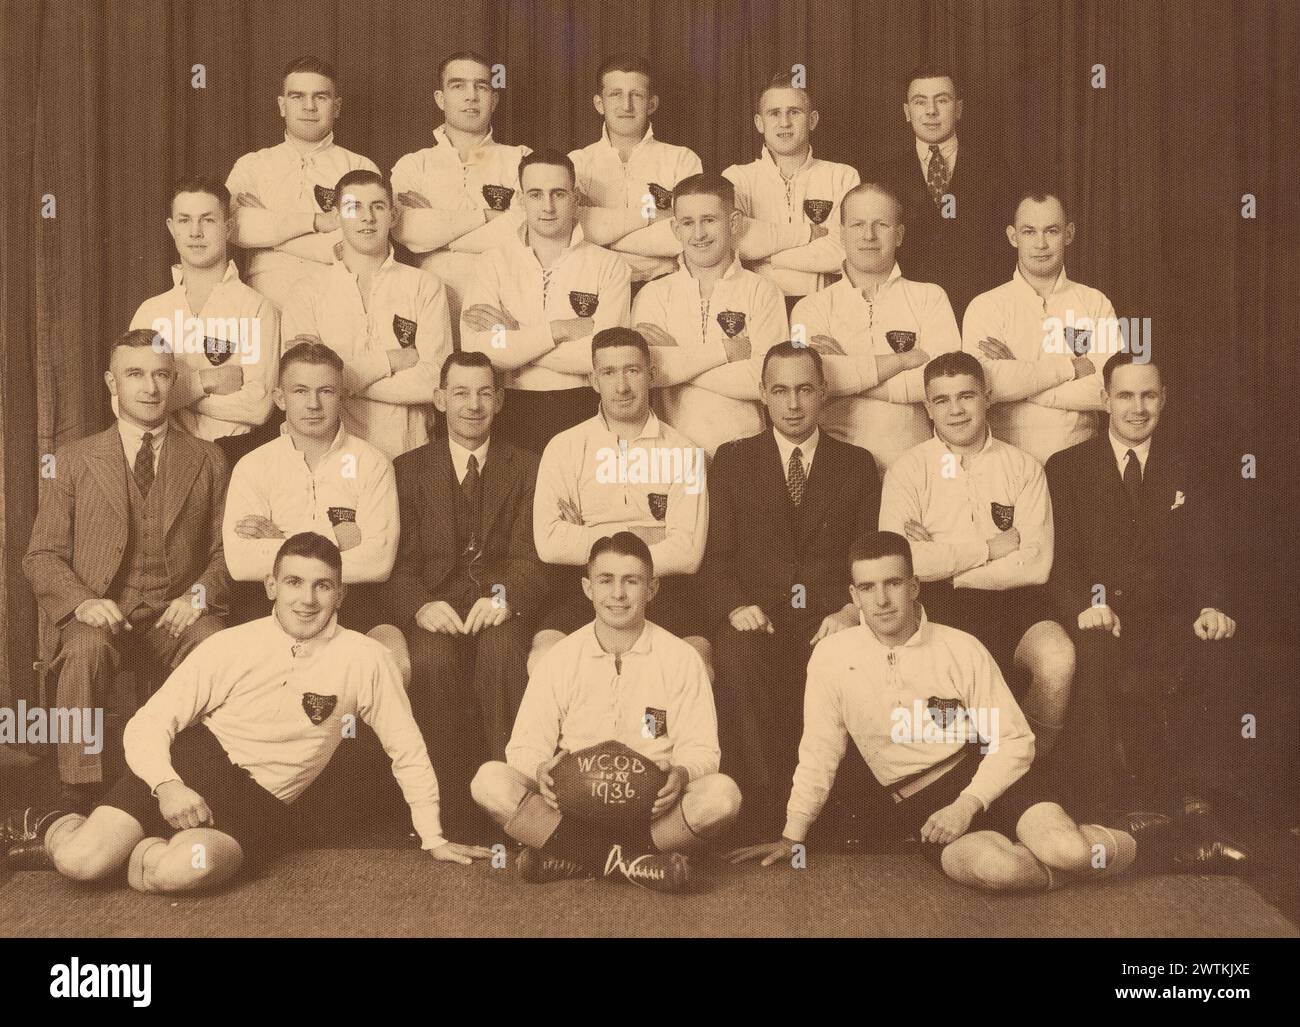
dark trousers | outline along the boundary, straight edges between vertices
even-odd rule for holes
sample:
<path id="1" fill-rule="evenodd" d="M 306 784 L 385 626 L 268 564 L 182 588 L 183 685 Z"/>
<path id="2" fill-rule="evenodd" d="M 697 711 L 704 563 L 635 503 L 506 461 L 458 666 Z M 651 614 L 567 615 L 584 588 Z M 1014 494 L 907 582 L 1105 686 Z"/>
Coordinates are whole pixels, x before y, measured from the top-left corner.
<path id="1" fill-rule="evenodd" d="M 518 447 L 539 454 L 543 452 L 548 442 L 556 435 L 594 416 L 599 408 L 599 394 L 589 387 L 549 391 L 507 390 L 504 404 L 493 425 L 493 435 Z"/>
<path id="2" fill-rule="evenodd" d="M 451 831 L 462 826 L 473 827 L 479 813 L 468 790 L 477 768 L 490 759 L 502 762 L 527 681 L 527 657 L 531 638 L 520 617 L 513 617 L 505 623 L 479 631 L 477 635 L 454 635 L 428 631 L 413 624 L 406 632 L 412 667 L 411 702 L 414 716 L 424 738 L 438 780 L 444 830 Z M 469 607 L 457 608 L 458 615 L 464 617 Z"/>
<path id="3" fill-rule="evenodd" d="M 122 735 L 126 723 L 144 701 L 142 676 L 152 676 L 154 689 L 203 640 L 225 626 L 221 618 L 206 612 L 175 639 L 165 630 L 153 626 L 164 608 L 150 605 L 137 608 L 128 618 L 132 630 L 121 630 L 115 636 L 106 628 L 92 627 L 74 619 L 63 626 L 53 667 L 58 668 L 57 705 L 63 709 L 104 709 L 104 747 L 101 753 L 85 753 L 85 744 L 62 742 L 57 747 L 60 778 L 65 784 L 83 785 L 115 780 L 123 770 Z M 134 689 L 127 688 L 121 670 L 133 670 L 136 680 Z"/>

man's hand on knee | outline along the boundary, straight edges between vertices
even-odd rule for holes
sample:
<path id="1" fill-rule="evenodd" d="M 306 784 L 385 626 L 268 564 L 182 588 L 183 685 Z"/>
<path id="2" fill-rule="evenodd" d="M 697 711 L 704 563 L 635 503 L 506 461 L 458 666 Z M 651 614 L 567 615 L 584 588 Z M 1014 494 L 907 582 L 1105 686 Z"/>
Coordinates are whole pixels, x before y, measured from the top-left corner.
<path id="1" fill-rule="evenodd" d="M 923 841 L 939 844 L 948 844 L 964 834 L 968 829 L 976 813 L 982 809 L 982 805 L 978 799 L 968 794 L 962 794 L 952 803 L 934 812 L 922 828 L 920 833 Z"/>
<path id="2" fill-rule="evenodd" d="M 161 815 L 172 827 L 178 830 L 199 827 L 213 824 L 212 814 L 204 798 L 177 779 L 158 785 L 157 795 Z"/>
<path id="3" fill-rule="evenodd" d="M 78 605 L 74 613 L 75 619 L 80 622 L 92 627 L 105 628 L 115 635 L 122 630 L 131 630 L 131 624 L 114 601 L 105 598 L 87 600 Z"/>

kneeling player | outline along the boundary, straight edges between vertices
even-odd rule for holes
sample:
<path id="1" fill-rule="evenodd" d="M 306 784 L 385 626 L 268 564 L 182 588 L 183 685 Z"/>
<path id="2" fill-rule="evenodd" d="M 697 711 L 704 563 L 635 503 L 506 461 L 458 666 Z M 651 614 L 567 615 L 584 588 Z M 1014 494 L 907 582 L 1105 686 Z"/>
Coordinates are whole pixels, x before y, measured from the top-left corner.
<path id="1" fill-rule="evenodd" d="M 1142 813 L 1116 817 L 1112 826 L 1076 824 L 1058 803 L 1039 800 L 1028 772 L 1034 751 L 1034 737 L 990 654 L 972 635 L 927 621 L 906 538 L 883 530 L 856 541 L 851 550 L 852 596 L 864 623 L 829 636 L 819 644 L 809 665 L 802 741 L 781 840 L 735 850 L 728 856 L 733 863 L 760 857 L 764 866 L 791 859 L 825 802 L 850 736 L 885 791 L 884 806 L 870 827 L 881 842 L 920 838 L 925 850 L 957 882 L 993 890 L 1050 889 L 1073 880 L 1112 877 L 1130 868 L 1165 871 L 1222 872 L 1236 865 L 1227 847 L 1202 836 L 1194 819 Z"/>
<path id="2" fill-rule="evenodd" d="M 437 783 L 392 657 L 381 643 L 337 625 L 334 614 L 343 593 L 340 550 L 325 537 L 307 531 L 289 538 L 280 549 L 267 590 L 274 602 L 273 615 L 214 634 L 192 652 L 125 728 L 125 755 L 129 768 L 89 816 L 30 809 L 11 817 L 0 831 L 12 867 L 30 869 L 51 866 L 69 878 L 86 881 L 105 879 L 126 865 L 129 885 L 144 892 L 175 892 L 220 885 L 246 864 L 256 865 L 293 844 L 292 802 L 312 783 L 359 718 L 374 729 L 390 758 L 423 845 L 437 860 L 465 863 L 492 855 L 487 849 L 450 843 L 441 836 Z"/>
<path id="3" fill-rule="evenodd" d="M 649 549 L 640 538 L 626 531 L 598 539 L 592 547 L 583 586 L 594 607 L 596 620 L 555 644 L 535 666 L 503 762 L 490 762 L 481 767 L 472 784 L 472 795 L 511 836 L 526 846 L 519 858 L 520 876 L 532 882 L 618 874 L 636 884 L 662 891 L 686 890 L 692 870 L 685 852 L 724 832 L 739 812 L 740 794 L 733 780 L 717 772 L 720 757 L 712 695 L 702 659 L 690 645 L 646 620 L 646 609 L 658 586 Z M 620 790 L 567 787 L 583 770 L 562 763 L 569 755 L 593 746 L 605 751 L 608 763 L 626 747 L 667 773 L 642 818 L 627 819 Z M 608 799 L 607 809 L 593 810 L 592 791 Z M 641 795 L 625 796 L 639 804 Z"/>

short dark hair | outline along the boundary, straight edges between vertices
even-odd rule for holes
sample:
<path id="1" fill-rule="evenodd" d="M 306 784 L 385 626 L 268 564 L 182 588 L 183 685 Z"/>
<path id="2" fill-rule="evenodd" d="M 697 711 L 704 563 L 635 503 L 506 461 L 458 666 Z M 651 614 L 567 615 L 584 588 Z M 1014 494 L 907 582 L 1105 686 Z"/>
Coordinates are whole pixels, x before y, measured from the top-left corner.
<path id="1" fill-rule="evenodd" d="M 174 348 L 161 334 L 149 329 L 130 329 L 117 338 L 110 347 L 109 356 L 111 362 L 112 352 L 119 348 L 143 348 L 148 347 L 160 352 L 174 353 Z"/>
<path id="2" fill-rule="evenodd" d="M 841 225 L 845 222 L 848 201 L 855 196 L 873 192 L 883 195 L 894 203 L 900 223 L 905 217 L 905 207 L 899 190 L 893 186 L 878 182 L 863 182 L 848 191 L 840 200 L 839 208 Z"/>
<path id="3" fill-rule="evenodd" d="M 653 559 L 648 545 L 638 536 L 629 531 L 619 531 L 612 535 L 599 538 L 591 547 L 586 567 L 589 573 L 592 565 L 599 556 L 608 552 L 618 555 L 635 557 L 642 561 L 650 577 L 654 576 Z"/>
<path id="4" fill-rule="evenodd" d="M 734 183 L 721 174 L 705 172 L 689 176 L 678 183 L 673 191 L 673 203 L 685 195 L 704 195 L 717 197 L 727 209 L 732 210 L 736 208 Z"/>
<path id="5" fill-rule="evenodd" d="M 904 536 L 894 532 L 881 530 L 860 536 L 851 543 L 849 551 L 849 565 L 860 561 L 878 559 L 890 556 L 898 556 L 903 558 L 907 576 L 911 577 L 914 573 L 912 555 L 909 542 Z"/>
<path id="6" fill-rule="evenodd" d="M 445 58 L 439 65 L 437 73 L 438 90 L 442 88 L 446 71 L 450 64 L 457 61 L 471 61 L 480 65 L 488 70 L 490 81 L 492 70 L 492 62 L 479 51 L 458 51 Z"/>
<path id="7" fill-rule="evenodd" d="M 599 67 L 596 77 L 596 94 L 600 95 L 603 91 L 603 80 L 606 75 L 613 72 L 623 72 L 641 74 L 647 78 L 651 96 L 655 95 L 655 86 L 654 77 L 650 64 L 645 58 L 630 54 L 617 54 L 606 58 Z"/>
<path id="8" fill-rule="evenodd" d="M 1105 362 L 1102 369 L 1104 388 L 1109 391 L 1114 371 L 1117 367 L 1131 365 L 1138 366 L 1149 365 L 1157 368 L 1158 375 L 1160 372 L 1158 367 L 1148 356 L 1142 360 L 1137 359 L 1137 355 L 1125 349 L 1112 354 Z M 1163 377 L 1161 373 L 1161 383 L 1163 386 Z"/>
<path id="9" fill-rule="evenodd" d="M 814 107 L 811 94 L 806 86 L 796 85 L 794 81 L 795 75 L 789 71 L 780 71 L 771 76 L 767 82 L 758 90 L 754 100 L 756 113 L 761 113 L 763 96 L 771 89 L 794 89 L 804 93 L 808 99 L 810 110 Z"/>
<path id="10" fill-rule="evenodd" d="M 478 351 L 471 351 L 455 350 L 448 355 L 441 366 L 439 384 L 441 388 L 446 388 L 451 367 L 456 366 L 471 368 L 485 368 L 491 372 L 494 387 L 500 388 L 499 374 L 485 353 Z"/>
<path id="11" fill-rule="evenodd" d="M 622 347 L 633 347 L 640 351 L 648 363 L 653 362 L 649 345 L 642 334 L 635 329 L 627 327 L 616 326 L 603 329 L 595 333 L 592 339 L 591 349 L 594 367 L 594 357 L 596 352 L 603 349 Z"/>
<path id="12" fill-rule="evenodd" d="M 391 206 L 394 198 L 391 183 L 377 172 L 362 168 L 347 171 L 336 183 L 336 207 L 341 204 L 344 193 L 347 188 L 362 185 L 376 185 L 383 189 Z"/>
<path id="13" fill-rule="evenodd" d="M 228 218 L 230 214 L 231 196 L 226 186 L 214 177 L 203 174 L 190 174 L 176 181 L 171 190 L 168 207 L 170 214 L 177 197 L 184 193 L 199 193 L 211 195 L 218 200 L 224 216 Z"/>
<path id="14" fill-rule="evenodd" d="M 282 560 L 290 556 L 299 556 L 317 559 L 331 567 L 342 581 L 342 563 L 340 550 L 334 542 L 322 535 L 312 531 L 304 531 L 288 537 L 278 550 L 273 563 L 272 575 L 277 576 Z"/>
<path id="15" fill-rule="evenodd" d="M 1066 201 L 1063 190 L 1053 185 L 1036 184 L 1031 186 L 1022 187 L 1014 195 L 1014 201 L 1009 209 L 1009 225 L 1014 226 L 1017 213 L 1020 205 L 1027 199 L 1039 203 L 1043 203 L 1055 198 L 1060 204 L 1067 223 L 1070 221 L 1069 206 Z"/>
<path id="16" fill-rule="evenodd" d="M 768 365 L 774 358 L 788 358 L 805 357 L 812 360 L 817 373 L 818 379 L 824 385 L 826 380 L 821 354 L 815 349 L 805 345 L 798 345 L 792 341 L 783 341 L 771 347 L 764 355 L 760 378 L 761 383 L 765 384 Z"/>
<path id="17" fill-rule="evenodd" d="M 338 91 L 338 78 L 334 64 L 313 55 L 309 55 L 296 58 L 288 63 L 284 68 L 282 75 L 282 91 L 285 82 L 291 74 L 300 73 L 317 74 L 329 79 L 336 92 Z"/>
<path id="18" fill-rule="evenodd" d="M 938 354 L 931 359 L 925 366 L 923 374 L 923 386 L 928 392 L 928 386 L 936 377 L 967 375 L 973 377 L 982 389 L 987 389 L 986 377 L 980 361 L 972 354 L 960 351 L 951 351 Z"/>
<path id="19" fill-rule="evenodd" d="M 278 380 L 282 382 L 289 367 L 296 363 L 330 366 L 343 380 L 345 374 L 345 367 L 343 361 L 337 352 L 313 336 L 298 336 L 289 341 L 289 346 L 280 358 Z"/>
<path id="20" fill-rule="evenodd" d="M 912 69 L 904 85 L 904 98 L 905 102 L 910 96 L 910 87 L 916 80 L 947 77 L 953 84 L 955 98 L 961 98 L 961 84 L 957 76 L 949 66 L 936 62 L 923 62 Z"/>
<path id="21" fill-rule="evenodd" d="M 576 173 L 574 165 L 570 157 L 560 150 L 553 148 L 542 148 L 533 151 L 523 157 L 520 162 L 518 169 L 518 178 L 522 190 L 523 175 L 525 168 L 532 165 L 551 165 L 563 167 L 568 173 L 572 184 L 576 184 Z"/>

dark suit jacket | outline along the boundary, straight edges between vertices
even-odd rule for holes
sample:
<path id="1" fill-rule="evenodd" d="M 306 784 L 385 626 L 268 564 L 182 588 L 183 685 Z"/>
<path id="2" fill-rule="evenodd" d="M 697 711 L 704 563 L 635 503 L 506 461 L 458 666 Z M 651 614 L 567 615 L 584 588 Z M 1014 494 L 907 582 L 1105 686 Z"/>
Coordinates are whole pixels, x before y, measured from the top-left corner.
<path id="1" fill-rule="evenodd" d="M 456 538 L 455 489 L 459 488 L 445 435 L 398 457 L 394 463 L 399 500 L 401 532 L 397 557 L 387 590 L 391 612 L 399 628 L 410 628 L 419 609 L 428 602 L 449 599 L 447 591 L 464 543 Z M 535 549 L 532 528 L 533 497 L 539 457 L 493 437 L 481 474 L 483 559 L 480 580 L 505 585 L 505 600 L 515 615 L 530 617 L 538 611 L 548 589 L 548 577 Z"/>
<path id="2" fill-rule="evenodd" d="M 912 137 L 903 151 L 878 164 L 865 180 L 882 180 L 897 190 L 904 204 L 906 232 L 896 258 L 905 278 L 941 285 L 947 293 L 960 327 L 966 305 L 975 296 L 1010 278 L 1006 268 L 1014 266 L 1014 254 L 1004 236 L 1009 217 L 1001 207 L 1005 202 L 1005 168 L 990 164 L 978 150 L 960 141 L 955 170 L 946 189 L 956 198 L 956 218 L 944 218 L 931 198 Z"/>
<path id="3" fill-rule="evenodd" d="M 1227 489 L 1215 488 L 1209 475 L 1173 437 L 1159 430 L 1154 434 L 1144 476 L 1140 501 L 1133 510 L 1105 428 L 1096 437 L 1053 455 L 1046 466 L 1055 524 L 1054 560 L 1048 587 L 1058 620 L 1073 631 L 1079 614 L 1093 603 L 1093 586 L 1104 585 L 1107 602 L 1121 618 L 1148 620 L 1167 615 L 1186 619 L 1189 626 L 1202 608 L 1211 607 L 1230 613 L 1225 577 L 1225 541 L 1221 525 L 1233 523 Z"/>
<path id="4" fill-rule="evenodd" d="M 40 504 L 23 567 L 42 611 L 60 627 L 84 600 L 104 597 L 122 565 L 129 534 L 128 466 L 117 425 L 60 448 L 55 455 L 55 473 Z M 154 488 L 163 488 L 163 524 L 169 595 L 175 599 L 199 583 L 205 588 L 208 611 L 222 616 L 228 612 L 230 581 L 225 564 L 221 531 L 228 472 L 225 458 L 216 444 L 198 439 L 173 427 L 168 430 Z"/>
<path id="5" fill-rule="evenodd" d="M 821 618 L 842 608 L 849 600 L 850 569 L 847 552 L 854 538 L 877 529 L 881 483 L 871 453 L 821 432 L 803 499 L 796 509 L 789 497 L 780 454 L 771 429 L 757 435 L 726 443 L 719 448 L 708 471 L 710 511 L 709 532 L 701 580 L 705 612 L 713 628 L 737 607 L 754 604 L 774 619 L 791 610 L 794 584 L 805 585 L 808 615 Z"/>

